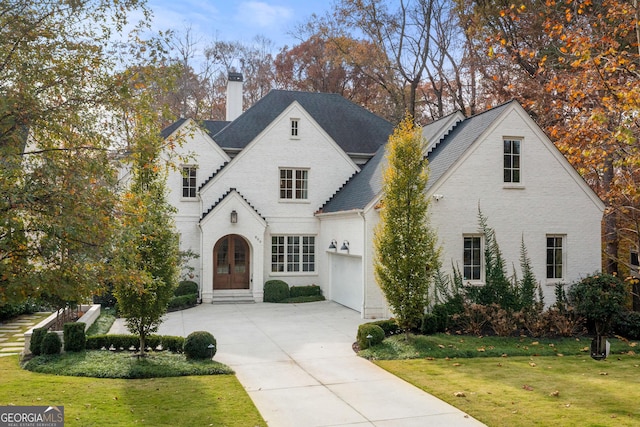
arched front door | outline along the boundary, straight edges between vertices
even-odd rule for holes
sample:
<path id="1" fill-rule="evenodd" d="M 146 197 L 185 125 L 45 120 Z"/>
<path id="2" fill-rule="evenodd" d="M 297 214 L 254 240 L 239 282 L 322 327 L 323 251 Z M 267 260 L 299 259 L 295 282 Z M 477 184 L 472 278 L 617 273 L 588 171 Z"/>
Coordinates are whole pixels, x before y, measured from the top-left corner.
<path id="1" fill-rule="evenodd" d="M 239 235 L 227 235 L 219 240 L 215 245 L 213 254 L 214 268 L 213 289 L 250 289 L 249 247 L 245 240 Z"/>

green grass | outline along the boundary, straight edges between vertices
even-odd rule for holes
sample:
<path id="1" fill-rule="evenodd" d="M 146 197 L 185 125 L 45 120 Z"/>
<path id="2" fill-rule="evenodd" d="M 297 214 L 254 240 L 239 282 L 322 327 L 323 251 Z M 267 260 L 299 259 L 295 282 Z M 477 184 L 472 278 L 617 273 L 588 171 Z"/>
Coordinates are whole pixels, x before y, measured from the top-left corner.
<path id="1" fill-rule="evenodd" d="M 589 354 L 591 338 L 557 338 L 501 337 L 491 336 L 483 337 L 450 335 L 446 334 L 424 335 L 410 335 L 408 342 L 403 334 L 388 337 L 380 344 L 360 352 L 360 356 L 371 359 L 383 360 L 425 358 L 459 358 L 517 356 L 562 356 Z M 619 354 L 634 350 L 637 342 L 627 342 L 613 338 L 609 338 L 612 354 Z"/>
<path id="2" fill-rule="evenodd" d="M 512 427 L 545 426 L 640 426 L 640 404 L 638 400 L 640 385 L 640 360 L 638 356 L 623 355 L 610 357 L 603 361 L 594 361 L 588 355 L 564 357 L 551 356 L 539 357 L 516 357 L 496 358 L 388 360 L 374 362 L 384 369 L 466 412 L 491 427 L 506 426 Z M 462 392 L 465 397 L 455 397 Z"/>
<path id="3" fill-rule="evenodd" d="M 101 378 L 127 378 L 132 379 L 197 375 L 208 375 L 233 374 L 232 370 L 225 365 L 212 360 L 196 361 L 187 361 L 184 355 L 165 352 L 149 353 L 145 358 L 138 358 L 131 352 L 114 352 L 98 350 L 49 356 L 43 355 L 34 358 L 25 363 L 24 368 L 34 372 L 73 376 L 81 376 Z"/>
<path id="4" fill-rule="evenodd" d="M 86 378 L 34 373 L 20 368 L 17 356 L 0 358 L 0 406 L 11 405 L 62 405 L 65 410 L 65 426 L 126 427 L 134 425 L 169 426 L 177 425 L 245 427 L 267 426 L 241 385 L 233 375 L 197 376 L 132 380 Z"/>
<path id="5" fill-rule="evenodd" d="M 640 385 L 640 357 L 636 355 L 637 343 L 610 338 L 611 353 L 605 361 L 595 361 L 589 357 L 590 338 L 545 339 L 461 336 L 438 334 L 430 336 L 411 336 L 407 342 L 403 334 L 388 338 L 381 344 L 360 352 L 361 356 L 369 358 L 384 369 L 466 412 L 491 427 L 502 426 L 516 427 L 541 426 L 640 426 L 640 404 L 638 400 Z"/>

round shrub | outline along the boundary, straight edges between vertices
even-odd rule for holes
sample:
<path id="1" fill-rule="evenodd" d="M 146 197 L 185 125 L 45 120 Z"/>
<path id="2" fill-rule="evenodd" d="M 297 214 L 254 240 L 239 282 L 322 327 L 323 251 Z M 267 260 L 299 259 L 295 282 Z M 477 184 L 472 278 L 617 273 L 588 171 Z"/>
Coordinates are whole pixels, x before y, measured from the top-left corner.
<path id="1" fill-rule="evenodd" d="M 575 307 L 576 313 L 585 317 L 596 325 L 596 333 L 602 335 L 610 332 L 612 320 L 624 310 L 624 306 L 628 293 L 626 285 L 618 278 L 612 275 L 602 273 L 587 277 L 572 285 L 568 293 L 569 302 Z"/>
<path id="2" fill-rule="evenodd" d="M 263 301 L 277 303 L 281 302 L 290 297 L 290 293 L 288 284 L 281 280 L 270 280 L 265 283 L 264 288 L 264 294 Z"/>
<path id="3" fill-rule="evenodd" d="M 174 295 L 177 297 L 181 296 L 194 294 L 198 294 L 199 289 L 197 283 L 192 281 L 181 281 L 176 289 L 175 288 Z"/>
<path id="4" fill-rule="evenodd" d="M 40 350 L 42 355 L 52 355 L 59 354 L 62 347 L 62 343 L 60 338 L 57 333 L 53 332 L 49 332 L 42 338 L 41 346 Z"/>
<path id="5" fill-rule="evenodd" d="M 84 351 L 86 347 L 86 337 L 85 330 L 86 324 L 82 322 L 70 322 L 64 324 L 63 328 L 64 344 L 64 350 L 67 352 L 77 352 Z"/>
<path id="6" fill-rule="evenodd" d="M 44 337 L 48 332 L 48 328 L 44 327 L 42 328 L 37 328 L 33 329 L 32 336 L 31 335 L 30 345 L 29 349 L 34 356 L 37 356 L 41 354 L 41 347 L 42 341 Z"/>
<path id="7" fill-rule="evenodd" d="M 198 360 L 204 360 L 212 358 L 215 354 L 217 350 L 216 341 L 211 333 L 204 331 L 195 331 L 188 335 L 184 342 L 183 350 L 187 359 Z M 212 343 L 214 347 L 210 350 L 209 346 Z"/>
<path id="8" fill-rule="evenodd" d="M 369 348 L 369 346 L 373 346 L 378 344 L 382 342 L 385 337 L 384 330 L 380 326 L 369 323 L 359 325 L 357 335 L 357 342 L 361 350 Z M 370 338 L 366 337 L 370 336 Z"/>

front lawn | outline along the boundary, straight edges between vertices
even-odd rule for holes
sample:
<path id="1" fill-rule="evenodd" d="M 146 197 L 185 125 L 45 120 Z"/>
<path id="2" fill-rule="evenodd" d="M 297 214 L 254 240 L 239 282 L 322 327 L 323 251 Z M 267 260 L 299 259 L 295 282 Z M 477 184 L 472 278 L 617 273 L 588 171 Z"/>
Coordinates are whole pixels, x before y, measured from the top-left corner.
<path id="1" fill-rule="evenodd" d="M 594 361 L 589 355 L 590 338 L 541 339 L 525 337 L 512 338 L 464 336 L 437 334 L 429 336 L 411 336 L 410 341 L 405 341 L 404 334 L 387 338 L 380 344 L 359 353 L 388 371 L 466 412 L 491 427 L 502 426 L 640 426 L 640 357 L 636 355 L 637 343 L 610 338 L 611 354 L 605 361 Z"/>
<path id="2" fill-rule="evenodd" d="M 85 378 L 35 373 L 20 368 L 17 356 L 0 358 L 0 405 L 59 405 L 65 408 L 65 426 L 119 426 L 126 427 L 139 424 L 155 426 L 174 426 L 186 424 L 196 426 L 236 426 L 240 427 L 267 426 L 241 385 L 234 375 L 195 376 L 133 380 Z"/>
<path id="3" fill-rule="evenodd" d="M 640 358 L 636 356 L 621 355 L 608 358 L 603 361 L 595 361 L 585 355 L 565 357 L 516 357 L 496 358 L 387 360 L 374 362 L 384 369 L 462 410 L 491 427 L 506 426 L 512 427 L 545 426 L 569 427 L 600 426 L 640 426 Z"/>

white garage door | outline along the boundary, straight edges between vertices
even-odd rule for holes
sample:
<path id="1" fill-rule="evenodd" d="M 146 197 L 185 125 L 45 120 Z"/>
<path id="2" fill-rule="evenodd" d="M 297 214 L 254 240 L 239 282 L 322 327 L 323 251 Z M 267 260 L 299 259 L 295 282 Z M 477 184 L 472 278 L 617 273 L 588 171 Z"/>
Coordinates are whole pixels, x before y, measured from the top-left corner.
<path id="1" fill-rule="evenodd" d="M 362 257 L 346 256 L 335 254 L 330 254 L 330 276 L 331 292 L 330 296 L 332 300 L 361 313 L 363 302 Z"/>

